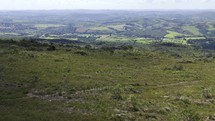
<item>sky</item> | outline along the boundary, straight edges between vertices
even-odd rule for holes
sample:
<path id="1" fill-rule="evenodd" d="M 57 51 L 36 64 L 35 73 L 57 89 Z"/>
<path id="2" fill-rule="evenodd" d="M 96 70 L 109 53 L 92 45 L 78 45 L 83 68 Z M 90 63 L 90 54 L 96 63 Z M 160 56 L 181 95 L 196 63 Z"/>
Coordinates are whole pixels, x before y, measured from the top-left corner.
<path id="1" fill-rule="evenodd" d="M 133 9 L 143 10 L 154 9 L 152 10 L 159 9 L 215 9 L 215 0 L 0 0 L 0 10 L 41 10 L 62 9 Z"/>

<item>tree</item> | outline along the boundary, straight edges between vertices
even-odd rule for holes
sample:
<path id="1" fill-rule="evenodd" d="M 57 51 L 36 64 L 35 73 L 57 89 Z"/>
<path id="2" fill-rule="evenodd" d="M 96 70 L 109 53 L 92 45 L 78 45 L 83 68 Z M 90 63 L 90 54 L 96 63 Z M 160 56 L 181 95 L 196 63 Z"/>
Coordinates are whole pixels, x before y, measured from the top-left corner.
<path id="1" fill-rule="evenodd" d="M 52 42 L 47 49 L 48 51 L 52 51 L 56 50 L 56 48 L 53 44 Z"/>

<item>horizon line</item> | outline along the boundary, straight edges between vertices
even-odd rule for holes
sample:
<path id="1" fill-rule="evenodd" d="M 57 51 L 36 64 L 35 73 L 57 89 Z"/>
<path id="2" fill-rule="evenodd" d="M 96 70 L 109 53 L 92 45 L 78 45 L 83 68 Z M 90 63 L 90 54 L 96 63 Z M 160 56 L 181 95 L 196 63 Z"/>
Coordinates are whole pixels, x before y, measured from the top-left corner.
<path id="1" fill-rule="evenodd" d="M 86 10 L 89 11 L 87 10 L 94 11 L 215 11 L 215 9 L 199 8 L 201 9 L 174 9 L 168 8 L 170 9 L 0 9 L 0 11 L 79 11 L 83 10 L 82 11 Z"/>

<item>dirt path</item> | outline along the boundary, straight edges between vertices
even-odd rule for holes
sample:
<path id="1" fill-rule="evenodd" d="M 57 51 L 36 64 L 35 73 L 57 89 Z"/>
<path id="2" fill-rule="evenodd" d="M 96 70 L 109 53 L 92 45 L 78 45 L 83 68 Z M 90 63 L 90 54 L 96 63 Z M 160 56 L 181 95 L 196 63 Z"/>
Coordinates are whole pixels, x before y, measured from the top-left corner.
<path id="1" fill-rule="evenodd" d="M 200 82 L 201 81 L 193 81 L 189 82 L 181 82 L 168 84 L 161 85 L 157 85 L 157 87 L 164 87 L 175 86 L 188 84 L 192 84 Z"/>
<path id="2" fill-rule="evenodd" d="M 102 93 L 102 91 L 107 90 L 111 90 L 115 87 L 113 86 L 105 86 L 103 87 L 94 88 L 83 90 L 77 91 L 73 94 L 69 94 L 68 97 L 69 95 L 71 99 L 67 99 L 69 98 L 62 96 L 57 95 L 59 94 L 43 95 L 38 95 L 34 93 L 29 93 L 28 92 L 27 97 L 35 97 L 43 99 L 55 100 L 64 101 L 73 100 L 73 98 L 77 98 L 78 97 L 80 98 L 90 94 L 95 94 Z M 197 83 L 201 81 L 193 81 L 191 82 L 181 82 L 168 84 L 158 85 L 147 85 L 146 87 L 158 88 L 161 87 L 161 88 L 164 87 L 176 86 L 181 85 L 187 85 Z M 123 87 L 125 88 L 128 86 Z"/>

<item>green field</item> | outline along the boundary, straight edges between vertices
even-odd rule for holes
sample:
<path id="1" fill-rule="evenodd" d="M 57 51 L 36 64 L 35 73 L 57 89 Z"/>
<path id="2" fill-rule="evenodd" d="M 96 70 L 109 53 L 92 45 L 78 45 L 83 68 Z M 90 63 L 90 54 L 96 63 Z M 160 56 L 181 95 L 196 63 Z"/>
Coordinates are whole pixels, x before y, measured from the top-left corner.
<path id="1" fill-rule="evenodd" d="M 183 26 L 182 29 L 190 32 L 195 35 L 203 35 L 199 32 L 198 28 L 197 28 L 194 26 Z"/>
<path id="2" fill-rule="evenodd" d="M 131 38 L 127 37 L 123 37 L 112 35 L 113 36 L 108 35 L 104 35 L 97 39 L 97 41 L 114 42 L 128 42 L 136 44 L 135 43 L 145 44 L 149 44 L 155 41 L 156 40 L 151 39 L 141 38 L 129 37 Z"/>
<path id="3" fill-rule="evenodd" d="M 66 25 L 58 24 L 35 24 L 35 27 L 42 29 L 50 27 L 62 27 Z"/>
<path id="4" fill-rule="evenodd" d="M 120 37 L 121 36 L 111 35 L 113 36 L 108 35 L 104 35 L 102 36 L 98 39 L 96 40 L 101 41 L 114 42 L 114 41 L 121 42 L 128 42 L 134 39 L 134 38 Z"/>
<path id="5" fill-rule="evenodd" d="M 112 26 L 107 26 L 113 28 L 119 31 L 123 31 L 124 30 L 124 26 L 126 25 L 110 25 Z"/>
<path id="6" fill-rule="evenodd" d="M 182 36 L 182 34 L 174 31 L 166 31 L 170 34 L 168 34 L 164 37 L 168 38 L 173 39 L 177 36 Z"/>
<path id="7" fill-rule="evenodd" d="M 109 31 L 111 30 L 107 27 L 101 26 L 98 27 L 93 27 L 88 29 L 92 30 L 103 31 Z"/>
<path id="8" fill-rule="evenodd" d="M 207 29 L 211 31 L 215 30 L 215 27 L 210 23 L 207 24 L 209 28 Z"/>
<path id="9" fill-rule="evenodd" d="M 0 31 L 0 36 L 3 35 L 17 35 L 15 36 L 19 35 L 20 35 L 20 34 L 12 32 L 8 33 L 10 32 L 2 33 Z"/>
<path id="10" fill-rule="evenodd" d="M 136 38 L 132 40 L 136 40 L 137 43 L 145 44 L 149 44 L 155 41 L 151 39 L 138 38 Z"/>

